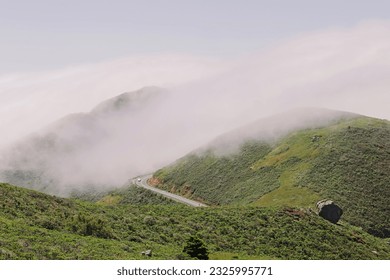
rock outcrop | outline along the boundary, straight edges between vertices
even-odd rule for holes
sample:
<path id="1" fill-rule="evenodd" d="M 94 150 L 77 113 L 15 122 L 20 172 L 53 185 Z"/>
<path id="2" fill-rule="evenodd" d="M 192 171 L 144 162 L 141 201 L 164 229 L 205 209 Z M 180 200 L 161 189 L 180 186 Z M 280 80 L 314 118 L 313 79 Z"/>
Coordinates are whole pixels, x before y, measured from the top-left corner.
<path id="1" fill-rule="evenodd" d="M 322 200 L 317 202 L 317 207 L 319 216 L 335 224 L 338 222 L 341 217 L 343 213 L 343 210 L 331 200 Z"/>

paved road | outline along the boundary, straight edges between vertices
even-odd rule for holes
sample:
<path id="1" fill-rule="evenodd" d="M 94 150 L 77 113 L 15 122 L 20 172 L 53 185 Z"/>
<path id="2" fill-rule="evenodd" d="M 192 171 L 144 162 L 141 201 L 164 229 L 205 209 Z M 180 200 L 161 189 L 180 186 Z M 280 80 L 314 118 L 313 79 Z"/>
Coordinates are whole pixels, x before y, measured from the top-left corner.
<path id="1" fill-rule="evenodd" d="M 163 190 L 151 186 L 146 182 L 153 176 L 151 175 L 145 175 L 147 176 L 138 177 L 142 180 L 134 179 L 133 178 L 132 183 L 137 185 L 138 186 L 160 194 L 166 197 L 185 204 L 195 207 L 206 207 L 208 206 L 204 204 L 193 200 L 188 199 L 183 197 Z"/>

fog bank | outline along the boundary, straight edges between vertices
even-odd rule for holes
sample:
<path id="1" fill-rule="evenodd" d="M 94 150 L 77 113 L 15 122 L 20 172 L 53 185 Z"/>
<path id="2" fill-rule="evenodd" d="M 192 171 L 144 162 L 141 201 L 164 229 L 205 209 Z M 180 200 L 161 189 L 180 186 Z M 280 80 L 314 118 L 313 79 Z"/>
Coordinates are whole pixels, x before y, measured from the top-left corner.
<path id="1" fill-rule="evenodd" d="M 123 184 L 128 178 L 153 171 L 202 146 L 225 132 L 242 127 L 236 136 L 250 135 L 254 127 L 245 125 L 259 119 L 303 107 L 325 108 L 389 119 L 390 90 L 390 26 L 389 22 L 367 22 L 348 29 L 337 29 L 303 35 L 239 59 L 221 61 L 212 59 L 187 56 L 162 56 L 134 58 L 72 68 L 54 73 L 46 73 L 0 77 L 0 94 L 3 100 L 0 106 L 1 129 L 5 134 L 0 143 L 3 147 L 13 144 L 14 149 L 7 149 L 0 163 L 2 169 L 31 171 L 34 178 L 44 175 L 45 180 L 32 182 L 50 186 L 48 191 L 67 195 L 70 186 L 77 188 L 94 185 L 102 188 Z M 313 118 L 314 112 L 297 118 L 298 122 L 291 122 L 291 115 L 280 115 L 278 123 L 284 124 L 286 130 L 319 124 L 331 116 Z M 75 112 L 84 112 L 67 117 L 47 126 L 60 117 Z M 130 92 L 100 104 L 104 100 L 124 92 Z M 159 87 L 132 92 L 137 89 L 151 85 Z M 23 138 L 19 137 L 34 131 L 33 135 Z M 267 127 L 266 118 L 262 125 Z M 276 125 L 269 121 L 268 126 Z"/>

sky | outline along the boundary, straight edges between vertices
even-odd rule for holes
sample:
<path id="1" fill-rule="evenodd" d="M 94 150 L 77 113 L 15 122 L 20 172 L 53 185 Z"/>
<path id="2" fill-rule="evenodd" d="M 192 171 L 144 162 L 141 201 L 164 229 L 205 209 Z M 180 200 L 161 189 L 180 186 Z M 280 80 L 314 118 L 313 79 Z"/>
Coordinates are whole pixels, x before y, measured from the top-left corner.
<path id="1" fill-rule="evenodd" d="M 333 0 L 321 1 L 299 0 L 292 1 L 234 0 L 112 0 L 63 0 L 9 1 L 0 0 L 0 75 L 4 74 L 59 69 L 75 65 L 105 61 L 142 54 L 181 53 L 217 57 L 234 57 L 257 51 L 287 38 L 291 38 L 299 34 L 332 28 L 350 27 L 363 21 L 389 18 L 390 3 L 386 1 L 354 1 L 350 0 L 338 1 Z"/>

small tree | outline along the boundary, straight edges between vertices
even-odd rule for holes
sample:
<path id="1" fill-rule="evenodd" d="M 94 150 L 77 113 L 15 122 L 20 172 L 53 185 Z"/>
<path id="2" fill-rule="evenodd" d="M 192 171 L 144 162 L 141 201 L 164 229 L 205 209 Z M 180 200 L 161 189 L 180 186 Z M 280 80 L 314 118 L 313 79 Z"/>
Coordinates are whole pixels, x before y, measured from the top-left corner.
<path id="1" fill-rule="evenodd" d="M 208 255 L 208 251 L 203 241 L 197 237 L 195 236 L 191 236 L 187 241 L 187 242 L 183 250 L 184 253 L 188 254 L 191 258 L 195 258 L 201 260 L 207 260 L 209 259 Z"/>

